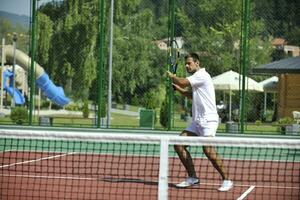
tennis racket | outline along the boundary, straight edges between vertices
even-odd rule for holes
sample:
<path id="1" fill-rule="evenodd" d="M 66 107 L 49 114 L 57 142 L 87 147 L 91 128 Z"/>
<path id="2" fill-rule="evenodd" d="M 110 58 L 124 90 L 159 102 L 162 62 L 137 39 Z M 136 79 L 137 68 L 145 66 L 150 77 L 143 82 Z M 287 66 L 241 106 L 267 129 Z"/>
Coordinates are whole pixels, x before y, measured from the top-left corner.
<path id="1" fill-rule="evenodd" d="M 170 71 L 174 74 L 176 75 L 178 64 L 180 56 L 180 53 L 178 44 L 176 40 L 177 39 L 174 39 L 169 42 L 169 61 Z M 175 90 L 175 88 L 173 85 L 173 89 Z"/>
<path id="2" fill-rule="evenodd" d="M 179 47 L 177 42 L 174 38 L 174 40 L 170 41 L 169 50 L 169 64 L 171 68 L 171 72 L 174 74 L 176 74 L 177 69 L 178 65 L 179 58 L 180 56 Z"/>

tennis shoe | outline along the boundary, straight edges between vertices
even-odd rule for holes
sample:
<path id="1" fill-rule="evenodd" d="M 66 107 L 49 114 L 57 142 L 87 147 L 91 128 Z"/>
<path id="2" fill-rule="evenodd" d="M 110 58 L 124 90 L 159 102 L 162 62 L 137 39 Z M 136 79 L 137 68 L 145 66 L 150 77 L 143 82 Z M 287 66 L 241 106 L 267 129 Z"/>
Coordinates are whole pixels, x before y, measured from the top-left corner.
<path id="1" fill-rule="evenodd" d="M 233 182 L 230 180 L 224 180 L 221 186 L 218 190 L 222 192 L 229 191 L 233 186 Z"/>
<path id="2" fill-rule="evenodd" d="M 186 180 L 176 185 L 176 187 L 180 188 L 184 188 L 199 184 L 199 179 L 194 177 L 188 177 Z"/>

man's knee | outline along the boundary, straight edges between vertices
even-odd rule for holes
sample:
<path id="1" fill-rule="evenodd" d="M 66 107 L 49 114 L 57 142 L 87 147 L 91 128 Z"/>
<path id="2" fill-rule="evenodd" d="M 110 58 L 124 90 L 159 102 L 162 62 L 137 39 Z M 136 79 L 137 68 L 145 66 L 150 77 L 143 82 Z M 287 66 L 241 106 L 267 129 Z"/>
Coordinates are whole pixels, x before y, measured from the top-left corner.
<path id="1" fill-rule="evenodd" d="M 181 136 L 197 136 L 197 134 L 186 130 L 183 130 L 180 135 Z"/>
<path id="2" fill-rule="evenodd" d="M 187 145 L 174 145 L 174 149 L 178 154 L 182 154 L 184 152 L 188 150 L 186 148 L 189 146 Z M 198 136 L 194 133 L 186 130 L 183 130 L 180 135 L 181 136 Z"/>
<path id="3" fill-rule="evenodd" d="M 203 146 L 203 151 L 206 155 L 210 155 L 214 153 L 215 152 L 213 147 L 209 146 Z"/>
<path id="4" fill-rule="evenodd" d="M 185 149 L 186 147 L 182 145 L 174 145 L 174 150 L 178 153 L 183 153 L 181 152 L 185 151 Z"/>

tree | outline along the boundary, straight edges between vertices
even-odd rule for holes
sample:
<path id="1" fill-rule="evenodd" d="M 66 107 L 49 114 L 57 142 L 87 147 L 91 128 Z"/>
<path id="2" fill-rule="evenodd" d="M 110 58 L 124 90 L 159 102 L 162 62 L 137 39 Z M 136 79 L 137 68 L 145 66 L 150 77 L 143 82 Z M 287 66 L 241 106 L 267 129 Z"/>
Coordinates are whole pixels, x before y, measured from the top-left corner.
<path id="1" fill-rule="evenodd" d="M 46 15 L 42 13 L 38 13 L 38 27 L 39 27 L 37 35 L 38 41 L 39 41 L 37 51 L 38 56 L 37 57 L 37 61 L 40 65 L 45 66 L 47 65 L 49 58 L 49 52 L 51 40 L 53 32 L 53 23 L 50 18 Z"/>
<path id="2" fill-rule="evenodd" d="M 169 117 L 168 114 L 168 100 L 166 97 L 165 99 L 162 103 L 161 107 L 160 108 L 160 124 L 165 128 L 169 127 L 168 126 Z"/>
<path id="3" fill-rule="evenodd" d="M 215 0 L 211 1 L 205 0 L 200 1 L 190 1 L 189 4 L 179 1 L 183 4 L 177 12 L 178 20 L 182 27 L 185 27 L 182 32 L 185 42 L 185 48 L 189 51 L 194 51 L 199 53 L 203 65 L 214 76 L 231 69 L 239 72 L 240 44 L 241 18 L 242 16 L 241 10 L 242 6 L 241 1 L 235 2 L 229 1 L 225 3 L 220 0 Z M 256 66 L 259 64 L 269 62 L 272 49 L 270 42 L 270 36 L 265 34 L 266 25 L 262 21 L 252 18 L 251 21 L 251 32 L 249 37 L 251 49 L 249 53 L 250 57 L 250 63 L 251 67 Z"/>
<path id="4" fill-rule="evenodd" d="M 87 1 L 72 0 L 63 2 L 59 5 L 55 4 L 48 4 L 40 10 L 49 15 L 56 25 L 51 41 L 53 45 L 50 50 L 49 70 L 57 83 L 63 85 L 68 84 L 71 89 L 72 87 L 72 95 L 76 100 L 87 99 L 89 94 L 89 89 L 93 80 L 96 78 L 96 67 L 97 59 L 96 55 L 97 49 L 96 50 L 97 28 L 96 6 L 97 1 Z M 64 15 L 59 14 L 58 10 L 65 13 Z"/>
<path id="5" fill-rule="evenodd" d="M 153 40 L 153 30 L 155 26 L 153 19 L 153 14 L 151 10 L 146 8 L 139 10 L 138 3 L 141 1 L 134 1 L 130 2 L 125 1 L 124 4 L 119 2 L 116 6 L 119 10 L 116 15 L 115 22 L 115 28 L 114 57 L 114 66 L 113 77 L 114 81 L 113 94 L 115 101 L 123 103 L 131 103 L 135 100 L 137 96 L 145 98 L 146 92 L 152 89 L 157 90 L 163 72 L 162 63 L 164 63 L 164 58 L 160 51 L 156 46 Z M 124 84 L 124 80 L 126 80 L 126 84 Z M 131 11 L 130 14 L 127 12 Z"/>

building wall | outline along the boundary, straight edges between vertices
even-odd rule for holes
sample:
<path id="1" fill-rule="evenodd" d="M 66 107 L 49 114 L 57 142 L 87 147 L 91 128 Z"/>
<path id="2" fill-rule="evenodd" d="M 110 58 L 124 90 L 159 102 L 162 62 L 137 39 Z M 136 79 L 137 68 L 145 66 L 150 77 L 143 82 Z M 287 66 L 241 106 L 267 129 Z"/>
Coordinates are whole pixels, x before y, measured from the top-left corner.
<path id="1" fill-rule="evenodd" d="M 284 52 L 288 55 L 294 57 L 299 56 L 300 54 L 300 50 L 298 46 L 285 45 L 284 48 Z"/>
<path id="2" fill-rule="evenodd" d="M 279 74 L 278 101 L 278 116 L 279 118 L 286 117 L 293 117 L 292 112 L 293 111 L 300 111 L 300 74 L 281 74 L 280 76 Z"/>

